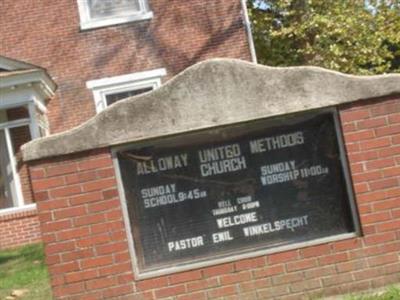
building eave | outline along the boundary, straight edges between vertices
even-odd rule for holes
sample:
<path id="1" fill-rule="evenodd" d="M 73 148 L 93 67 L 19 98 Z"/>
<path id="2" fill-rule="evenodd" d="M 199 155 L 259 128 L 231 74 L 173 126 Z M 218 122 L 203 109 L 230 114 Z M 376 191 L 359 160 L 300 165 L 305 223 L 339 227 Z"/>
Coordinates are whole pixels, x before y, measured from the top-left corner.
<path id="1" fill-rule="evenodd" d="M 27 63 L 13 59 L 3 56 L 0 55 L 0 69 L 4 69 L 10 71 L 20 70 L 31 69 L 40 69 L 40 67 Z"/>
<path id="2" fill-rule="evenodd" d="M 45 99 L 51 98 L 55 93 L 57 87 L 55 83 L 46 72 L 45 70 L 41 69 L 31 69 L 17 72 L 13 72 L 7 73 L 0 77 L 0 89 L 13 88 L 22 85 L 31 85 L 38 89 L 38 92 L 42 93 Z"/>

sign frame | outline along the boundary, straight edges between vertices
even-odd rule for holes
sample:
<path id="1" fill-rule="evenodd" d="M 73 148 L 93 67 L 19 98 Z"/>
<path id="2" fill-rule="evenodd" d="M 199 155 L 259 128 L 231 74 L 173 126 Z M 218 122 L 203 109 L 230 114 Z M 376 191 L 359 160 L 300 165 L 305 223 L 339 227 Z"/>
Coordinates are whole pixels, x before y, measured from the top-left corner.
<path id="1" fill-rule="evenodd" d="M 239 122 L 221 126 L 214 126 L 194 131 L 190 131 L 133 142 L 111 148 L 111 154 L 114 167 L 118 191 L 123 217 L 131 261 L 135 279 L 140 280 L 197 269 L 215 265 L 237 261 L 280 252 L 312 246 L 325 243 L 334 242 L 361 236 L 362 234 L 357 206 L 355 201 L 353 185 L 350 174 L 349 164 L 346 154 L 338 111 L 336 107 L 330 107 L 328 108 L 292 113 L 275 117 L 254 119 L 246 122 Z M 210 130 L 220 130 L 232 126 L 239 126 L 243 124 L 266 120 L 272 120 L 284 116 L 294 116 L 301 119 L 301 117 L 316 116 L 327 113 L 331 113 L 333 117 L 334 127 L 337 139 L 341 164 L 350 210 L 350 214 L 354 227 L 354 231 L 349 233 L 344 233 L 311 240 L 303 242 L 299 242 L 270 248 L 266 248 L 254 247 L 254 250 L 248 249 L 242 250 L 235 254 L 221 254 L 220 257 L 207 259 L 197 262 L 182 263 L 181 265 L 171 265 L 162 269 L 146 271 L 140 269 L 135 248 L 135 243 L 129 218 L 127 203 L 118 158 L 118 152 L 130 149 L 136 146 L 141 146 L 149 144 L 156 145 L 167 139 L 175 138 L 181 135 L 195 135 L 201 133 L 205 133 Z"/>

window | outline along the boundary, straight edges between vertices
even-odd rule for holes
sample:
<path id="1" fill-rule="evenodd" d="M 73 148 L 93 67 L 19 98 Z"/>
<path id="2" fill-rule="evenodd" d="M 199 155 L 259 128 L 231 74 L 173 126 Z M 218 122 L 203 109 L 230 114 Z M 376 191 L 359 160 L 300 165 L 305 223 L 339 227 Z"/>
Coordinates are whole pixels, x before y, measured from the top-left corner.
<path id="1" fill-rule="evenodd" d="M 161 85 L 161 77 L 166 75 L 166 69 L 158 69 L 154 70 L 119 76 L 89 81 L 86 83 L 87 87 L 93 91 L 96 109 L 97 114 L 108 106 L 122 99 L 153 90 Z"/>
<path id="2" fill-rule="evenodd" d="M 22 162 L 21 146 L 33 139 L 45 136 L 49 134 L 48 120 L 46 115 L 47 111 L 46 105 L 47 101 L 53 97 L 56 88 L 55 84 L 44 70 L 35 66 L 19 61 L 0 56 L 0 215 L 8 214 L 35 207 L 34 201 L 31 190 L 27 165 Z"/>
<path id="3" fill-rule="evenodd" d="M 78 0 L 78 5 L 81 23 L 81 29 L 87 29 L 112 25 L 141 20 L 150 19 L 153 15 L 149 9 L 146 0 Z"/>
<path id="4" fill-rule="evenodd" d="M 31 203 L 32 199 L 24 197 L 21 187 L 20 176 L 25 176 L 26 169 L 22 168 L 21 154 L 20 149 L 22 145 L 28 142 L 34 137 L 40 137 L 40 131 L 42 127 L 35 121 L 35 118 L 30 115 L 29 111 L 33 111 L 34 107 L 32 103 L 26 106 L 22 106 L 6 109 L 0 109 L 0 210 L 11 208 L 21 207 Z"/>

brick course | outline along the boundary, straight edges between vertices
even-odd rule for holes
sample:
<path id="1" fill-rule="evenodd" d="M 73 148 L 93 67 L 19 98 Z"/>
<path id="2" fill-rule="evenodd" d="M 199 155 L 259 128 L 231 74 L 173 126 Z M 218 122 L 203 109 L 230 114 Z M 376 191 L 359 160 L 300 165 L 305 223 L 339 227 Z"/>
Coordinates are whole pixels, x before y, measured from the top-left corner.
<path id="1" fill-rule="evenodd" d="M 355 238 L 282 252 L 139 281 L 134 280 L 124 224 L 116 186 L 116 181 L 109 148 L 57 158 L 52 158 L 31 163 L 30 170 L 39 210 L 39 215 L 54 294 L 57 299 L 254 299 L 267 299 L 273 296 L 277 299 L 299 299 L 306 295 L 310 297 L 325 296 L 379 287 L 400 281 L 400 175 L 399 131 L 400 97 L 391 97 L 360 101 L 339 107 L 340 115 L 352 179 L 356 192 L 356 202 L 360 216 L 363 235 Z M 368 135 L 362 134 L 367 129 Z"/>
<path id="2" fill-rule="evenodd" d="M 36 209 L 32 209 L 27 211 L 21 212 L 17 212 L 5 214 L 0 215 L 0 249 L 12 248 L 23 245 L 28 244 L 37 243 L 41 241 L 41 235 L 39 225 L 39 221 Z"/>

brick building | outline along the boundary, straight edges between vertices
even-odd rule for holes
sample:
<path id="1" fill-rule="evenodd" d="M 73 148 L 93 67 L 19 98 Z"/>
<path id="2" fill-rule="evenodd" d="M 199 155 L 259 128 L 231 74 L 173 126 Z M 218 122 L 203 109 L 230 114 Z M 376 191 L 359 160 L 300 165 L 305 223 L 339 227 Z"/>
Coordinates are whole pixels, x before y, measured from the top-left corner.
<path id="1" fill-rule="evenodd" d="M 19 146 L 31 139 L 63 131 L 77 126 L 119 99 L 154 89 L 187 67 L 204 59 L 216 57 L 228 57 L 255 61 L 247 25 L 244 1 L 236 0 L 211 1 L 151 0 L 102 1 L 86 0 L 35 1 L 26 0 L 5 0 L 0 2 L 0 9 L 5 12 L 0 21 L 0 140 L 1 144 L 0 219 L 0 249 L 40 240 L 35 202 L 39 196 L 33 196 L 28 172 L 20 160 Z"/>

